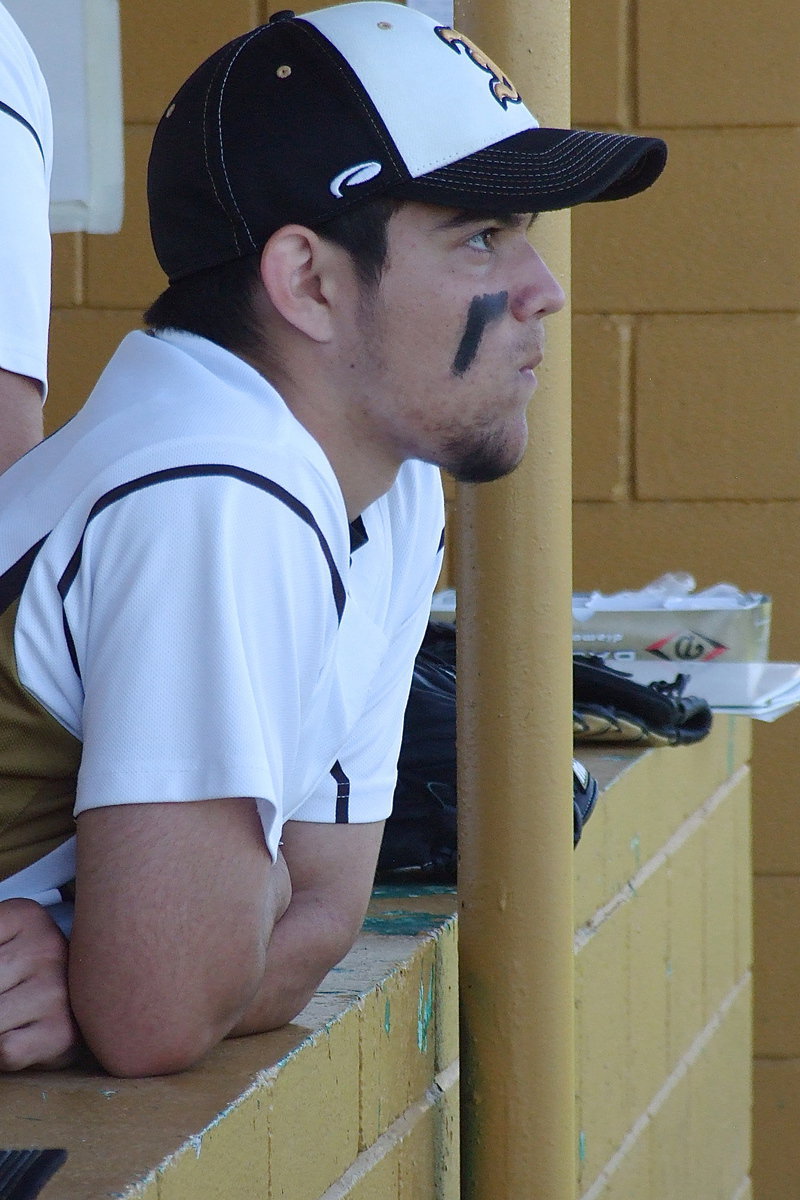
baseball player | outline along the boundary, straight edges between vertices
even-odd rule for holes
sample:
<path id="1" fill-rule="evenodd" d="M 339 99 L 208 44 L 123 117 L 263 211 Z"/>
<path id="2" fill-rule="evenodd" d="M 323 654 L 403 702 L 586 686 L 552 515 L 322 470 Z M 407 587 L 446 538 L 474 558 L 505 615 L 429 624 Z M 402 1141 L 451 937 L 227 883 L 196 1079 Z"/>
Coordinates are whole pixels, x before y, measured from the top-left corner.
<path id="1" fill-rule="evenodd" d="M 400 5 L 366 1 L 299 16 L 286 11 L 221 49 L 195 72 L 167 107 L 156 133 L 147 178 L 153 243 L 170 285 L 121 345 L 78 416 L 0 479 L 0 723 L 0 969 L 0 1066 L 61 1066 L 81 1039 L 110 1073 L 139 1076 L 186 1069 L 224 1037 L 274 1028 L 293 1018 L 357 936 L 370 893 L 384 820 L 390 810 L 404 707 L 440 564 L 444 524 L 439 467 L 468 482 L 495 479 L 516 467 L 526 446 L 526 411 L 543 351 L 543 320 L 563 305 L 563 292 L 531 244 L 529 231 L 538 211 L 633 194 L 651 184 L 663 169 L 666 147 L 657 139 L 540 128 L 510 81 L 468 38 Z"/>

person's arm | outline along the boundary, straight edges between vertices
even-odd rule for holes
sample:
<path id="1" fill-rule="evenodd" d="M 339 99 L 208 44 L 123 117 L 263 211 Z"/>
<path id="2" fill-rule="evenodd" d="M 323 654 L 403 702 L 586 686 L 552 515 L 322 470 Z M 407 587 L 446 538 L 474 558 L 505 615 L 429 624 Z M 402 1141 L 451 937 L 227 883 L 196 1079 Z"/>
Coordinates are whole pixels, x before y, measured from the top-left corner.
<path id="1" fill-rule="evenodd" d="M 65 1067 L 71 1063 L 79 1043 L 79 1036 L 70 1008 L 67 987 L 67 940 L 45 910 L 33 900 L 11 899 L 0 903 L 0 1071 L 16 1071 L 33 1066 L 51 1069 Z"/>
<path id="2" fill-rule="evenodd" d="M 228 1036 L 235 1036 L 276 1028 L 293 1019 L 305 1007 L 325 975 L 350 951 L 361 929 L 372 889 L 384 822 L 357 824 L 322 824 L 289 820 L 284 827 L 282 847 L 292 884 L 292 900 L 285 914 L 276 924 L 268 948 L 263 978 L 250 1004 Z"/>
<path id="3" fill-rule="evenodd" d="M 43 435 L 41 387 L 38 381 L 0 368 L 0 473 L 40 441 Z"/>
<path id="4" fill-rule="evenodd" d="M 87 811 L 79 817 L 75 920 L 70 947 L 69 984 L 73 1011 L 88 1047 L 106 1070 L 121 1077 L 168 1073 L 189 1068 L 224 1037 L 279 1027 L 300 1011 L 326 972 L 344 955 L 357 934 L 370 891 L 381 831 L 374 826 L 286 827 L 284 858 L 271 863 L 253 802 L 231 799 L 168 804 L 128 805 Z"/>

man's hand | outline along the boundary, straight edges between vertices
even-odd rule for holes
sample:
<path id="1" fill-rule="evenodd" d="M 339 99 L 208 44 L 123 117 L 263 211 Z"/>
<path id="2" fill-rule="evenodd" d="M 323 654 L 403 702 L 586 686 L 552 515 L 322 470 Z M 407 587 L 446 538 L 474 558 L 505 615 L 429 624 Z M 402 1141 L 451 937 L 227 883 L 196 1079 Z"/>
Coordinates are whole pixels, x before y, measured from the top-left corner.
<path id="1" fill-rule="evenodd" d="M 78 1033 L 70 1008 L 67 984 L 68 943 L 44 908 L 32 900 L 12 899 L 0 903 L 0 1071 L 16 1071 L 33 1066 L 56 1069 L 70 1065 L 78 1043 Z"/>

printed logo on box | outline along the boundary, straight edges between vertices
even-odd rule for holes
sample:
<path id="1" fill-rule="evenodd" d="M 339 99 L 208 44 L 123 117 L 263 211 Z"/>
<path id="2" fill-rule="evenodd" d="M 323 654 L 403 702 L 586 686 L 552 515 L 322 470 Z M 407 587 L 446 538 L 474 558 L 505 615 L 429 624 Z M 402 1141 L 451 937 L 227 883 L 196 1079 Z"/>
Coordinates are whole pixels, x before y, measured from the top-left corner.
<path id="1" fill-rule="evenodd" d="M 711 661 L 724 653 L 729 649 L 727 645 L 693 630 L 681 630 L 658 640 L 645 647 L 645 651 L 661 659 L 672 661 L 678 660 L 682 661 L 703 662 Z"/>

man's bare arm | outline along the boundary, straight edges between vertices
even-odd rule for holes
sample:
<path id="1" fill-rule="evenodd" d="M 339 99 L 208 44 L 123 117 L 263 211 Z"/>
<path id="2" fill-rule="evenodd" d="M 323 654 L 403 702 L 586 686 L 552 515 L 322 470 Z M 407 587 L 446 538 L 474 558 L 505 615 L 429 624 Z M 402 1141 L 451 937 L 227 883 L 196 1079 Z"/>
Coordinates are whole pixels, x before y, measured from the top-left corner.
<path id="1" fill-rule="evenodd" d="M 135 1076 L 179 1071 L 192 1065 L 227 1034 L 246 1009 L 261 981 L 271 929 L 288 904 L 290 889 L 285 864 L 269 859 L 254 802 L 229 799 L 181 803 L 112 806 L 85 811 L 77 819 L 77 866 L 75 915 L 69 955 L 69 989 L 73 1011 L 88 1048 L 111 1074 Z"/>
<path id="2" fill-rule="evenodd" d="M 380 826 L 303 826 L 290 822 L 285 831 L 286 860 L 270 861 L 253 801 L 232 799 L 175 804 L 134 805 L 92 810 L 78 817 L 78 872 L 69 975 L 72 1007 L 86 1043 L 103 1066 L 115 1075 L 165 1074 L 190 1067 L 224 1037 L 275 1028 L 296 1016 L 329 968 L 345 953 L 357 934 L 369 894 L 380 837 Z"/>
<path id="3" fill-rule="evenodd" d="M 0 473 L 41 440 L 43 435 L 42 401 L 39 383 L 32 379 L 0 368 Z"/>
<path id="4" fill-rule="evenodd" d="M 230 1032 L 234 1035 L 276 1028 L 294 1018 L 308 1002 L 325 974 L 349 951 L 359 933 L 372 889 L 384 822 L 333 825 L 288 821 L 283 830 L 283 850 L 292 883 L 292 900 L 284 916 L 277 922 L 269 945 L 263 979 L 245 1014 Z"/>

